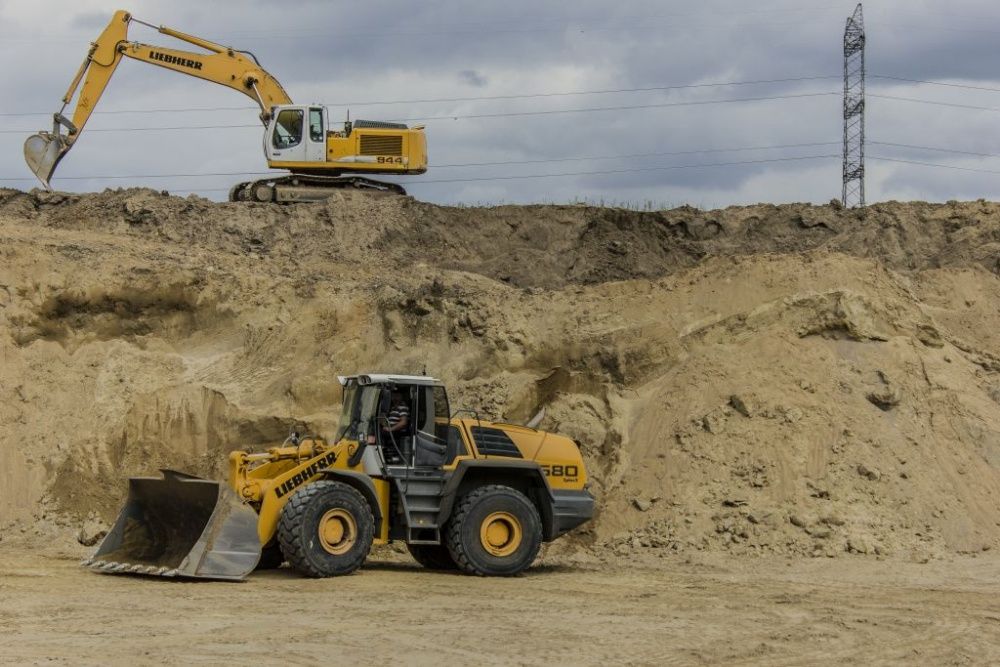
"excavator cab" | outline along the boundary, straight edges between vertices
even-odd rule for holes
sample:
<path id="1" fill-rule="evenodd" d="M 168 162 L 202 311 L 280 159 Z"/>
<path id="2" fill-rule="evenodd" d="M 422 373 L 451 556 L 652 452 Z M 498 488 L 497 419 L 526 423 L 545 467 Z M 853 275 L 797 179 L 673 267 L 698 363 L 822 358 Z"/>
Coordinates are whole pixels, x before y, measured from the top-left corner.
<path id="1" fill-rule="evenodd" d="M 277 105 L 270 110 L 264 144 L 266 157 L 271 168 L 286 169 L 303 177 L 336 177 L 343 173 L 413 174 L 426 172 L 427 162 L 425 138 L 421 127 L 411 128 L 402 123 L 360 120 L 331 123 L 327 109 L 320 105 Z M 300 178 L 300 184 L 309 179 Z"/>
<path id="2" fill-rule="evenodd" d="M 303 163 L 321 163 L 326 161 L 326 109 L 319 106 L 287 106 L 274 107 L 271 113 L 271 117 L 265 137 L 265 153 L 270 162 L 296 163 L 301 170 Z"/>

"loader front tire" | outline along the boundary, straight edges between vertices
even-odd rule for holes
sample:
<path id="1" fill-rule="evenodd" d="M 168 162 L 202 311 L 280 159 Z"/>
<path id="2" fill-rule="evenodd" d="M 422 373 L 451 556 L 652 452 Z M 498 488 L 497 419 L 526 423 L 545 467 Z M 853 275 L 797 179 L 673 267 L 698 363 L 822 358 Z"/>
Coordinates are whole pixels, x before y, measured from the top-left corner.
<path id="1" fill-rule="evenodd" d="M 282 511 L 278 528 L 278 540 L 283 554 L 292 567 L 309 577 L 326 577 L 350 574 L 359 568 L 367 557 L 372 545 L 374 534 L 374 519 L 368 502 L 357 490 L 342 482 L 323 480 L 314 482 L 294 493 Z"/>
<path id="2" fill-rule="evenodd" d="M 537 556 L 542 540 L 541 520 L 534 504 L 521 492 L 508 486 L 489 485 L 475 489 L 460 498 L 446 529 L 446 541 L 449 552 L 457 566 L 466 573 L 482 576 L 510 576 L 518 574 L 529 567 Z"/>

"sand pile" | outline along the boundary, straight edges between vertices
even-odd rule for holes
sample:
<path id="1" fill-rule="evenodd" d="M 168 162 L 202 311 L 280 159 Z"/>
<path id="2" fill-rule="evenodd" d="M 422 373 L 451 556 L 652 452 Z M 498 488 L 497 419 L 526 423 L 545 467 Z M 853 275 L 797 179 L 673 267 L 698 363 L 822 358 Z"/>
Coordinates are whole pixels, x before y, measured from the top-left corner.
<path id="1" fill-rule="evenodd" d="M 1000 546 L 1000 206 L 988 203 L 880 205 L 862 212 L 804 205 L 639 212 L 578 206 L 442 208 L 405 198 L 346 192 L 314 206 L 219 204 L 138 189 L 81 195 L 0 190 L 0 519 L 0 525 L 17 530 L 43 515 L 54 521 L 109 520 L 118 509 L 126 477 L 168 466 L 219 477 L 228 450 L 281 440 L 296 420 L 329 430 L 340 398 L 335 374 L 377 369 L 437 374 L 450 384 L 453 403 L 517 421 L 547 406 L 545 426 L 579 440 L 592 473 L 601 513 L 588 530 L 553 548 L 567 552 L 585 546 L 600 554 L 724 549 L 742 553 L 934 555 Z"/>

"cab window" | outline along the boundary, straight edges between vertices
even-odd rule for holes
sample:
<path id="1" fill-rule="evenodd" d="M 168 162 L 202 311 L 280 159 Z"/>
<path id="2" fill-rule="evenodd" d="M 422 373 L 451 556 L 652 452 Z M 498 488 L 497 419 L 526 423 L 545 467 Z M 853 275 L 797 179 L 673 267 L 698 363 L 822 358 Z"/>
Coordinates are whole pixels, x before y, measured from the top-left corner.
<path id="1" fill-rule="evenodd" d="M 311 108 L 309 114 L 309 129 L 311 142 L 320 142 L 324 140 L 323 119 L 322 109 L 316 108 Z"/>
<path id="2" fill-rule="evenodd" d="M 334 442 L 338 442 L 346 435 L 350 434 L 351 437 L 356 437 L 356 431 L 355 427 L 358 419 L 358 406 L 357 397 L 359 389 L 358 385 L 352 382 L 343 388 L 343 399 L 341 413 Z"/>
<path id="3" fill-rule="evenodd" d="M 278 149 L 284 149 L 293 147 L 299 144 L 302 140 L 304 112 L 299 109 L 284 109 L 278 113 L 273 134 L 273 146 Z"/>

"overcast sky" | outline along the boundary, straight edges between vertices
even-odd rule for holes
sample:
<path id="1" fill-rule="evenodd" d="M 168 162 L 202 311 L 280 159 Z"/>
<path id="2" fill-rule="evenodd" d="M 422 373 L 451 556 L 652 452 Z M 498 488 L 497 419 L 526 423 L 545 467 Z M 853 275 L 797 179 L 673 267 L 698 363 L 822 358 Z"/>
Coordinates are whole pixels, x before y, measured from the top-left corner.
<path id="1" fill-rule="evenodd" d="M 427 175 L 400 180 L 416 198 L 442 203 L 598 202 L 635 205 L 712 207 L 758 202 L 827 201 L 840 196 L 842 45 L 844 23 L 857 1 L 825 0 L 577 1 L 525 0 L 462 2 L 453 0 L 338 2 L 318 0 L 255 2 L 134 0 L 128 8 L 135 17 L 252 51 L 297 102 L 326 102 L 334 118 L 424 119 L 431 165 Z M 1000 154 L 1000 6 L 985 0 L 878 0 L 864 3 L 868 43 L 868 200 L 944 200 L 1000 197 L 1000 159 L 930 149 Z M 52 180 L 55 188 L 80 192 L 135 184 L 222 199 L 237 176 L 145 178 L 149 175 L 264 172 L 260 128 L 124 131 L 128 128 L 255 124 L 257 115 L 248 99 L 230 90 L 126 58 L 111 83 L 97 111 L 133 110 L 137 113 L 96 114 Z M 118 6 L 94 0 L 66 2 L 0 0 L 0 48 L 6 72 L 0 80 L 0 112 L 5 122 L 0 138 L 0 179 L 31 178 L 22 157 L 23 140 L 34 130 L 44 129 L 91 42 Z M 186 47 L 135 23 L 129 37 L 149 44 Z M 456 101 L 427 100 L 637 89 L 660 90 Z M 997 91 L 901 82 L 884 76 L 993 88 Z M 667 86 L 777 80 L 782 82 L 662 90 Z M 993 171 L 986 173 L 879 160 L 875 157 Z M 483 118 L 464 117 L 559 110 L 575 112 Z M 971 109 L 892 99 L 886 96 L 996 109 Z M 0 185 L 33 188 L 32 180 L 2 180 Z M 795 95 L 784 99 L 715 103 L 714 101 Z M 245 109 L 222 111 L 190 110 L 243 105 Z M 592 112 L 585 108 L 646 107 Z M 687 106 L 664 106 L 680 102 L 714 102 Z"/>

